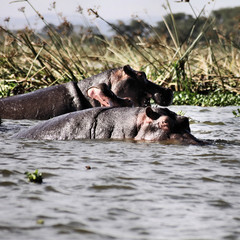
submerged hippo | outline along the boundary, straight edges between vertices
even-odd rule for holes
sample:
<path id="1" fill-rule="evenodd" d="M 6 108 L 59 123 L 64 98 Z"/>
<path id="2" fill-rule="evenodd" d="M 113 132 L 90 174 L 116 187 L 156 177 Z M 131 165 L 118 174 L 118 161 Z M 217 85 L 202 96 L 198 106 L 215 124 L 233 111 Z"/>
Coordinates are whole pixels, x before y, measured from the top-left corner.
<path id="1" fill-rule="evenodd" d="M 3 119 L 38 119 L 40 120 L 47 119 L 67 113 L 84 109 L 100 106 L 99 100 L 95 93 L 93 87 L 103 83 L 117 96 L 122 99 L 125 99 L 125 103 L 130 100 L 134 107 L 150 105 L 150 99 L 152 98 L 156 104 L 163 106 L 167 106 L 171 104 L 173 98 L 173 94 L 172 90 L 164 88 L 148 80 L 145 73 L 133 70 L 129 65 L 123 67 L 109 70 L 78 82 L 70 82 L 63 84 L 49 87 L 25 94 L 18 95 L 0 99 L 0 117 Z"/>
<path id="2" fill-rule="evenodd" d="M 159 108 L 153 109 L 150 107 L 145 108 L 141 107 L 131 108 L 127 107 L 121 108 L 106 108 L 98 107 L 96 108 L 88 109 L 65 114 L 43 122 L 38 123 L 37 125 L 18 133 L 15 137 L 20 138 L 36 139 L 55 140 L 91 139 L 126 139 L 141 140 L 156 141 L 173 140 L 180 143 L 193 144 L 200 144 L 201 142 L 192 135 L 190 133 L 189 123 L 188 118 L 179 116 L 165 108 Z"/>

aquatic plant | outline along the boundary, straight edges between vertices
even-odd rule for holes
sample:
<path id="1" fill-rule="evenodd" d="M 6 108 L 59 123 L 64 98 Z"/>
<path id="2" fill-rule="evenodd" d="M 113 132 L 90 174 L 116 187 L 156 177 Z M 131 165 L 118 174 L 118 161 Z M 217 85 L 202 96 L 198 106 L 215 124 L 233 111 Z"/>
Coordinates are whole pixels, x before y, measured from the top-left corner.
<path id="1" fill-rule="evenodd" d="M 240 109 L 236 109 L 238 110 L 233 110 L 232 112 L 235 117 L 240 117 Z"/>
<path id="2" fill-rule="evenodd" d="M 185 112 L 181 110 L 177 112 L 177 115 L 184 116 L 185 114 Z"/>
<path id="3" fill-rule="evenodd" d="M 37 168 L 33 173 L 27 172 L 25 172 L 25 173 L 27 177 L 30 182 L 38 183 L 42 183 L 43 180 L 42 173 L 39 173 Z"/>
<path id="4" fill-rule="evenodd" d="M 36 223 L 40 225 L 43 225 L 44 224 L 44 220 L 42 219 L 37 219 Z"/>
<path id="5" fill-rule="evenodd" d="M 174 93 L 174 97 L 173 104 L 176 105 L 187 105 L 204 106 L 202 107 L 209 106 L 228 106 L 230 105 L 235 106 L 239 106 L 240 104 L 240 95 L 235 93 L 218 91 L 214 91 L 216 92 L 210 92 L 206 94 L 202 94 L 190 92 L 176 92 Z"/>

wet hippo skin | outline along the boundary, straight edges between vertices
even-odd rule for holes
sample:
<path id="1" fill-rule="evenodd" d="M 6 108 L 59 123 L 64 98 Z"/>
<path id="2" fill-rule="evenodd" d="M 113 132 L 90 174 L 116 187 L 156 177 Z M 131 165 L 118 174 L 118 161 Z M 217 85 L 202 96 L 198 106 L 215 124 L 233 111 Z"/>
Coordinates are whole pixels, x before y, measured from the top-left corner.
<path id="1" fill-rule="evenodd" d="M 150 99 L 152 98 L 156 104 L 163 106 L 167 106 L 171 104 L 173 97 L 173 93 L 170 89 L 164 88 L 148 80 L 145 73 L 133 70 L 130 66 L 127 65 L 120 68 L 108 70 L 104 72 L 78 82 L 71 82 L 42 89 L 30 93 L 22 94 L 0 99 L 0 117 L 3 119 L 37 119 L 42 120 L 47 119 L 67 113 L 84 109 L 101 106 L 101 103 L 88 95 L 88 91 L 90 88 L 104 84 L 120 99 L 117 100 L 123 99 L 121 104 L 126 103 L 128 104 L 127 99 L 131 102 L 134 107 L 150 105 Z"/>
<path id="2" fill-rule="evenodd" d="M 201 142 L 193 136 L 189 131 L 190 130 L 188 120 L 186 117 L 181 117 L 167 109 L 163 108 L 152 109 L 150 106 L 146 108 L 142 107 L 131 108 L 127 107 L 119 108 L 114 107 L 110 108 L 97 107 L 95 108 L 65 114 L 37 124 L 37 125 L 20 132 L 13 137 L 18 138 L 37 139 L 52 140 L 62 140 L 85 139 L 126 139 L 141 140 L 154 141 L 175 140 L 181 143 L 194 144 L 198 144 Z M 160 120 L 163 115 L 171 121 L 171 125 L 167 131 L 161 128 Z"/>

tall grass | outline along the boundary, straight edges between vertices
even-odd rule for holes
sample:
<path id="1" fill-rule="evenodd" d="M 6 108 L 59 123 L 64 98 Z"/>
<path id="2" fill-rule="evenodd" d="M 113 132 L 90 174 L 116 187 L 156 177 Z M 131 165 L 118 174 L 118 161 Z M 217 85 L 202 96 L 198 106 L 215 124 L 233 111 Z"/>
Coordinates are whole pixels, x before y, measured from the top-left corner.
<path id="1" fill-rule="evenodd" d="M 136 69 L 145 71 L 149 79 L 163 86 L 171 88 L 176 91 L 186 91 L 190 93 L 207 93 L 210 91 L 227 91 L 240 94 L 240 73 L 239 50 L 234 44 L 219 33 L 219 41 L 213 44 L 211 40 L 206 38 L 205 33 L 207 29 L 216 27 L 213 20 L 209 18 L 203 26 L 201 31 L 195 39 L 191 40 L 191 36 L 199 16 L 196 16 L 196 20 L 191 29 L 184 42 L 180 44 L 177 33 L 177 27 L 172 14 L 172 27 L 165 21 L 166 28 L 167 28 L 171 37 L 171 41 L 167 40 L 166 36 L 161 36 L 155 32 L 153 27 L 149 25 L 147 26 L 152 33 L 148 38 L 128 36 L 116 26 L 108 22 L 94 10 L 90 9 L 91 13 L 106 23 L 115 30 L 118 34 L 111 38 L 101 36 L 88 32 L 78 35 L 74 34 L 70 35 L 57 32 L 32 5 L 29 0 L 25 0 L 33 9 L 46 26 L 48 36 L 44 36 L 30 29 L 24 29 L 23 31 L 13 32 L 6 28 L 0 26 L 0 92 L 2 97 L 34 90 L 40 88 L 69 81 L 77 81 L 110 68 L 122 66 L 128 64 Z M 67 26 L 69 24 L 66 19 L 63 23 Z"/>

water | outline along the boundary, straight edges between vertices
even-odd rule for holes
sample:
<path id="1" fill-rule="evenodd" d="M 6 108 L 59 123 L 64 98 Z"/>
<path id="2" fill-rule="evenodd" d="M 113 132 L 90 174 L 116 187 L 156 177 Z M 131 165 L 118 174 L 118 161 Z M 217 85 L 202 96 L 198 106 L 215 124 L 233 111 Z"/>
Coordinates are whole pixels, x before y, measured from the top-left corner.
<path id="1" fill-rule="evenodd" d="M 181 110 L 191 118 L 192 133 L 198 138 L 215 140 L 211 146 L 190 146 L 168 145 L 156 143 L 136 143 L 129 141 L 45 141 L 15 140 L 10 137 L 20 129 L 36 123 L 32 121 L 20 121 L 4 120 L 0 130 L 1 145 L 0 154 L 0 239 L 7 240 L 45 239 L 72 240 L 78 239 L 99 240 L 117 239 L 122 240 L 157 240 L 166 239 L 183 240 L 187 239 L 206 240 L 220 239 L 233 240 L 240 239 L 240 160 L 239 155 L 240 137 L 239 118 L 234 118 L 232 111 L 237 107 L 213 108 L 207 108 L 187 106 L 170 107 L 175 112 Z M 36 184 L 28 182 L 23 172 L 28 171 L 33 172 L 36 168 L 43 173 L 43 184 Z M 85 167 L 90 165 L 91 169 Z"/>

